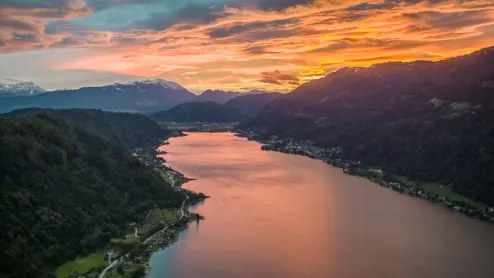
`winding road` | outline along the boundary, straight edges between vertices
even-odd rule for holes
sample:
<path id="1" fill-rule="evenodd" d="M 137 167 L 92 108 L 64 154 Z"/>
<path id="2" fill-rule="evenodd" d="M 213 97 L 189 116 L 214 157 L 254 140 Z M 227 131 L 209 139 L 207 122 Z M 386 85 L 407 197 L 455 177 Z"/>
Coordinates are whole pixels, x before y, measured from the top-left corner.
<path id="1" fill-rule="evenodd" d="M 117 265 L 121 262 L 121 259 L 117 259 L 111 263 L 104 269 L 98 277 L 99 278 L 104 278 L 104 277 L 108 271 Z M 150 236 L 145 240 L 144 240 L 143 244 L 146 244 L 156 235 L 163 232 L 178 221 L 177 220 L 164 227 L 164 228 L 154 234 Z M 189 200 L 189 195 L 185 194 L 186 199 L 183 200 L 180 211 L 180 218 L 179 220 L 181 220 L 186 216 L 185 209 L 185 205 L 188 200 Z M 175 183 L 175 180 L 173 179 L 173 175 L 168 175 L 170 179 L 172 182 L 171 187 L 174 187 Z M 135 237 L 139 238 L 138 234 L 137 233 L 137 227 L 135 227 Z M 151 210 L 146 217 L 145 219 L 148 218 L 151 213 Z M 131 253 L 127 253 L 122 258 L 127 256 Z"/>

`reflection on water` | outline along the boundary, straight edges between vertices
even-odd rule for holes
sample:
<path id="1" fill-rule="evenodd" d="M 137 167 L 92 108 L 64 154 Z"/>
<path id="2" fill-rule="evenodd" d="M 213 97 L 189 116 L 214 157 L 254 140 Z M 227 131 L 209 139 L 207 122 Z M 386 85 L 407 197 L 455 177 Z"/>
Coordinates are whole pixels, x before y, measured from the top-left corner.
<path id="1" fill-rule="evenodd" d="M 202 277 L 207 278 L 242 277 L 377 277 L 381 278 L 410 277 L 494 277 L 494 226 L 471 219 L 418 199 L 399 194 L 358 177 L 349 176 L 323 162 L 299 156 L 261 151 L 259 144 L 227 133 L 192 133 L 188 136 L 172 139 L 171 144 L 161 147 L 169 153 L 165 156 L 169 166 L 195 179 L 184 186 L 212 197 L 190 209 L 205 216 L 206 220 L 193 224 L 181 234 L 178 242 L 153 256 L 151 278 L 169 277 L 174 278 Z"/>

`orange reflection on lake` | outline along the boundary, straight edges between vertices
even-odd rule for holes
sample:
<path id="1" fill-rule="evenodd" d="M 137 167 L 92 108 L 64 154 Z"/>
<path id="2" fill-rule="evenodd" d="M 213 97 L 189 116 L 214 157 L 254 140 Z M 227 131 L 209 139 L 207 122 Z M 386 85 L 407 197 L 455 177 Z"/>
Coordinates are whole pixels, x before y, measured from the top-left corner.
<path id="1" fill-rule="evenodd" d="M 196 180 L 186 183 L 185 188 L 211 195 L 211 198 L 191 209 L 205 216 L 206 220 L 193 224 L 181 234 L 179 241 L 153 256 L 151 278 L 166 277 L 174 278 L 191 277 L 215 278 L 222 277 L 336 277 L 340 278 L 367 277 L 391 278 L 400 277 L 494 277 L 494 226 L 471 219 L 422 200 L 403 195 L 381 187 L 362 178 L 345 175 L 341 169 L 304 157 L 260 150 L 260 144 L 226 133 L 191 133 L 186 137 L 172 138 L 169 144 L 160 148 L 169 152 L 164 156 L 169 166 Z"/>

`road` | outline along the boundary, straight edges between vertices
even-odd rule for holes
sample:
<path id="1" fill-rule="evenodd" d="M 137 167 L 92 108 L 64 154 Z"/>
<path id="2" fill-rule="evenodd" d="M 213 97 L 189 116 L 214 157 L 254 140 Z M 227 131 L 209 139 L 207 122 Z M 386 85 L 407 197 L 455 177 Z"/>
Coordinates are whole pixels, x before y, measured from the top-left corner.
<path id="1" fill-rule="evenodd" d="M 104 278 L 104 275 L 105 277 L 107 271 L 114 267 L 119 263 L 120 263 L 120 259 L 117 259 L 104 269 L 98 277 L 99 278 Z M 184 218 L 186 216 L 185 211 L 185 203 L 189 200 L 189 196 L 185 193 L 186 200 L 185 198 L 181 205 L 180 214 L 180 220 Z M 171 226 L 177 222 L 175 221 L 149 237 L 143 242 L 143 244 L 147 244 L 155 235 L 160 233 L 164 231 Z M 169 177 L 172 182 L 171 186 L 173 187 L 175 184 L 175 180 L 174 180 L 172 175 L 169 175 Z M 135 237 L 139 237 L 137 233 L 137 227 L 135 227 Z M 146 217 L 147 219 L 151 213 L 151 210 Z M 127 256 L 129 253 L 123 256 L 123 257 Z"/>
<path id="2" fill-rule="evenodd" d="M 104 269 L 98 277 L 99 278 L 103 278 L 108 270 L 109 270 L 115 266 L 120 262 L 120 259 L 117 259 L 114 261 Z"/>
<path id="3" fill-rule="evenodd" d="M 171 187 L 174 187 L 175 183 L 175 180 L 173 178 L 173 174 L 166 173 L 168 174 L 168 176 L 172 182 Z"/>
<path id="4" fill-rule="evenodd" d="M 180 211 L 181 215 L 180 219 L 184 218 L 185 216 L 185 211 L 184 209 L 186 201 L 190 200 L 189 199 L 189 196 L 186 194 L 185 193 L 186 198 L 182 203 Z"/>

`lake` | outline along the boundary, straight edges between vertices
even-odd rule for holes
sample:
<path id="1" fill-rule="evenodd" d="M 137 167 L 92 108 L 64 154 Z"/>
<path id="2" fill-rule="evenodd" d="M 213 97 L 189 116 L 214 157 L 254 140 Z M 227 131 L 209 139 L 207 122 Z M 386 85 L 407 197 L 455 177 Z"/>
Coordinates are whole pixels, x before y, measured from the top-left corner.
<path id="1" fill-rule="evenodd" d="M 494 225 L 478 221 L 423 200 L 403 195 L 359 177 L 345 175 L 340 169 L 306 157 L 260 150 L 261 144 L 226 133 L 190 133 L 187 137 L 172 138 L 169 145 L 160 147 L 169 153 L 164 155 L 167 165 L 196 180 L 186 183 L 184 188 L 208 194 L 211 198 L 189 209 L 206 217 L 204 221 L 192 224 L 180 236 L 178 241 L 168 248 L 154 254 L 151 260 L 151 278 L 164 278 L 281 277 L 334 277 L 338 278 L 369 277 L 383 278 L 412 277 L 428 278 L 449 277 L 494 278 Z"/>

